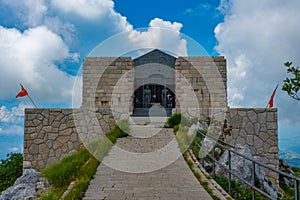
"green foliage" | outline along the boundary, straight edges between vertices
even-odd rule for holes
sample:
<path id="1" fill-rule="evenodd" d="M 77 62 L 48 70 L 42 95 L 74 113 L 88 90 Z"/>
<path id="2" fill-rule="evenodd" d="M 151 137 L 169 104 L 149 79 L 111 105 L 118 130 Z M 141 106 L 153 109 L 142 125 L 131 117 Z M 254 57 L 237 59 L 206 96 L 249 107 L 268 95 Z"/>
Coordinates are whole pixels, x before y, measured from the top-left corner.
<path id="1" fill-rule="evenodd" d="M 57 188 L 63 188 L 67 187 L 76 175 L 78 175 L 79 170 L 82 165 L 90 158 L 90 153 L 85 149 L 66 157 L 60 162 L 55 164 L 48 168 L 43 172 L 50 184 Z"/>
<path id="2" fill-rule="evenodd" d="M 234 199 L 245 200 L 251 200 L 252 198 L 252 192 L 251 188 L 247 187 L 242 187 L 242 181 L 233 179 L 231 181 L 231 195 Z M 228 192 L 229 190 L 228 179 L 223 177 L 215 177 L 216 182 L 225 190 Z M 256 192 L 255 196 L 256 198 L 256 200 L 262 200 L 267 199 L 260 194 Z"/>
<path id="3" fill-rule="evenodd" d="M 50 191 L 50 192 L 44 195 L 39 198 L 41 200 L 50 200 L 59 199 L 58 196 L 57 198 L 54 191 Z"/>
<path id="4" fill-rule="evenodd" d="M 289 96 L 299 101 L 300 101 L 300 97 L 298 96 L 298 92 L 300 88 L 300 71 L 299 67 L 296 67 L 292 66 L 292 62 L 287 62 L 283 64 L 287 67 L 287 73 L 292 75 L 292 77 L 290 78 L 287 77 L 284 81 L 283 79 L 284 84 L 283 85 L 282 90 L 287 92 Z"/>
<path id="5" fill-rule="evenodd" d="M 175 128 L 173 127 L 179 124 L 186 126 L 190 126 L 190 123 L 188 119 L 184 116 L 180 114 L 174 114 L 168 118 L 168 123 L 171 128 Z"/>
<path id="6" fill-rule="evenodd" d="M 74 186 L 72 189 L 65 198 L 65 200 L 67 200 L 80 199 L 82 196 L 82 192 L 87 190 L 91 178 L 92 178 L 96 171 L 99 164 L 99 161 L 92 157 L 87 164 L 81 167 L 80 172 L 80 176 L 78 177 Z"/>
<path id="7" fill-rule="evenodd" d="M 122 120 L 118 122 L 117 123 L 117 124 L 113 129 L 111 133 L 115 135 L 116 137 L 117 135 L 117 138 L 123 137 L 127 137 L 130 132 L 130 126 L 127 120 Z"/>
<path id="8" fill-rule="evenodd" d="M 14 184 L 15 180 L 22 175 L 23 161 L 23 155 L 20 153 L 12 153 L 8 154 L 6 159 L 5 160 L 1 160 L 0 169 L 0 191 L 3 191 Z"/>
<path id="9" fill-rule="evenodd" d="M 174 126 L 173 129 L 173 130 L 175 133 L 178 132 L 179 128 L 180 128 L 180 124 L 178 124 Z"/>
<path id="10" fill-rule="evenodd" d="M 188 135 L 187 133 L 189 129 L 189 127 L 179 125 L 179 128 L 177 132 L 176 133 L 176 138 L 180 149 L 183 154 L 189 147 L 193 140 L 194 136 L 195 135 Z"/>

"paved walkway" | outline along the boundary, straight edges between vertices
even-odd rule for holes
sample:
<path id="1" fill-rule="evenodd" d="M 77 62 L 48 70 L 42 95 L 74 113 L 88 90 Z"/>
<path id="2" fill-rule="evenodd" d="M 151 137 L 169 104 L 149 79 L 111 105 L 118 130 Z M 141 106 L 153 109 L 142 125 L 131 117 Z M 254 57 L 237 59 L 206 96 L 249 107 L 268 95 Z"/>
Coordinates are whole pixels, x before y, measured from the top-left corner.
<path id="1" fill-rule="evenodd" d="M 192 173 L 181 155 L 177 146 L 174 142 L 175 141 L 172 129 L 161 128 L 163 124 L 158 122 L 148 124 L 142 121 L 142 126 L 137 125 L 132 127 L 132 132 L 130 137 L 118 139 L 116 145 L 112 148 L 107 156 L 103 160 L 99 166 L 93 180 L 91 180 L 90 185 L 85 195 L 84 200 L 98 199 L 113 200 L 192 200 L 201 199 L 208 200 L 212 199 L 199 183 Z"/>

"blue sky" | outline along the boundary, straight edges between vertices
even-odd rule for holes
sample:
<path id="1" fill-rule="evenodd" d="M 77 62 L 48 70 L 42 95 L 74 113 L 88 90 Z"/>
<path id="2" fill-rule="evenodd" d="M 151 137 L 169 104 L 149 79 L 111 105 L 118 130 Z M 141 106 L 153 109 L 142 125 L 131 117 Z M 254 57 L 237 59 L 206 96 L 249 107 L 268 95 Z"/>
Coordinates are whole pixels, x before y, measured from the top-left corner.
<path id="1" fill-rule="evenodd" d="M 1 55 L 0 64 L 0 158 L 4 158 L 8 152 L 21 152 L 23 147 L 23 131 L 24 107 L 32 107 L 27 97 L 15 99 L 15 95 L 20 91 L 18 82 L 22 82 L 39 107 L 71 107 L 74 83 L 76 78 L 81 79 L 77 74 L 83 59 L 100 43 L 104 43 L 116 34 L 121 33 L 127 38 L 126 43 L 129 49 L 141 45 L 163 47 L 183 55 L 202 55 L 204 53 L 190 47 L 190 41 L 185 42 L 182 34 L 191 38 L 204 48 L 208 55 L 223 55 L 227 58 L 228 78 L 228 102 L 231 107 L 265 107 L 276 84 L 282 85 L 282 81 L 286 75 L 283 63 L 289 60 L 300 66 L 299 48 L 300 44 L 300 12 L 300 0 L 254 0 L 250 1 L 242 0 L 209 0 L 205 1 L 157 0 L 129 1 L 119 0 L 115 1 L 109 0 L 0 0 L 0 51 Z M 282 91 L 278 89 L 275 99 L 275 107 L 279 107 L 280 149 L 297 151 L 298 144 L 294 141 L 300 141 L 300 103 L 290 98 Z M 156 27 L 170 30 L 173 34 L 164 34 L 156 31 Z"/>

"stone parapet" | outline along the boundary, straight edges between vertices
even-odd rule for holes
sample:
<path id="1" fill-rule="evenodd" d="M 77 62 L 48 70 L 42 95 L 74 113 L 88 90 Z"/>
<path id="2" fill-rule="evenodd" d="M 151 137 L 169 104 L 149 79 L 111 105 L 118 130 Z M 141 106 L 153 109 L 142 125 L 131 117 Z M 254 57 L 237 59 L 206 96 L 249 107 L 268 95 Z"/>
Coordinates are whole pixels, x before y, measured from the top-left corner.
<path id="1" fill-rule="evenodd" d="M 238 144 L 249 147 L 252 152 L 254 157 L 266 164 L 274 168 L 279 169 L 278 150 L 278 125 L 277 108 L 268 109 L 270 108 L 230 108 L 228 113 L 227 120 L 228 124 L 232 127 L 231 135 L 226 137 L 225 142 L 235 147 Z M 265 169 L 265 171 L 268 171 L 268 175 L 274 180 L 279 180 L 278 174 Z"/>
<path id="2" fill-rule="evenodd" d="M 66 109 L 48 108 L 50 109 L 25 109 L 24 149 L 24 168 L 31 168 L 44 169 L 59 161 L 64 157 L 79 150 L 84 145 L 101 138 L 114 127 L 115 123 L 110 112 L 105 109 L 97 109 L 97 110 L 88 108 Z"/>

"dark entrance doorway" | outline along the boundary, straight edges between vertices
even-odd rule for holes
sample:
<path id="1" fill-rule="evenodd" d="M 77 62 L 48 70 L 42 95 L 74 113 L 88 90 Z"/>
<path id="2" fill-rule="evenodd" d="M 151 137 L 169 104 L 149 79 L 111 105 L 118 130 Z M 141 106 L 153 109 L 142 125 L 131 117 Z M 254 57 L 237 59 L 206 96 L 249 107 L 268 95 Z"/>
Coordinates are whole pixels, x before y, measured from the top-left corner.
<path id="1" fill-rule="evenodd" d="M 149 114 L 149 109 L 154 106 L 157 107 L 155 108 L 160 107 L 166 111 L 168 117 L 172 112 L 172 108 L 175 108 L 175 95 L 170 89 L 165 86 L 157 84 L 146 84 L 142 86 L 135 90 L 134 95 L 134 110 L 133 115 L 146 116 L 150 115 Z"/>

